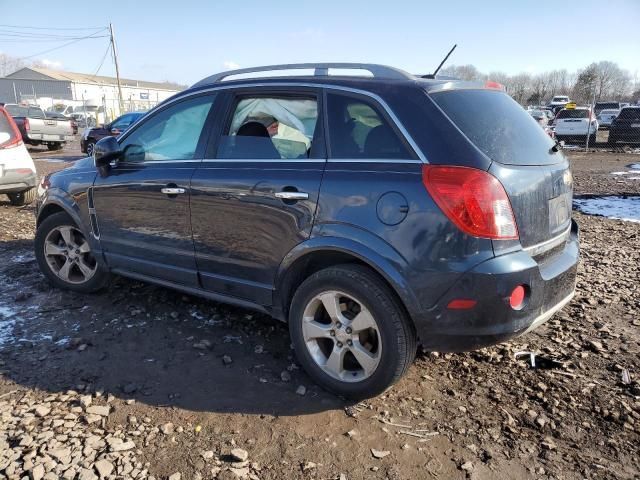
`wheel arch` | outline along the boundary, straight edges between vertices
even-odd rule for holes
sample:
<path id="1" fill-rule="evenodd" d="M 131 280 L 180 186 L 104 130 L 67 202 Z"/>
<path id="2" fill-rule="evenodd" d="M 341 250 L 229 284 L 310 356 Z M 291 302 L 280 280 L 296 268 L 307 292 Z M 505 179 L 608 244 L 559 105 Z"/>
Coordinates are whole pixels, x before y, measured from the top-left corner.
<path id="1" fill-rule="evenodd" d="M 286 256 L 279 269 L 274 291 L 274 316 L 287 322 L 290 304 L 297 287 L 307 278 L 314 273 L 322 269 L 341 264 L 353 263 L 367 267 L 381 279 L 397 297 L 412 323 L 418 314 L 418 302 L 412 291 L 406 283 L 400 272 L 406 263 L 397 253 L 391 258 L 385 257 L 367 246 L 349 239 L 325 237 L 318 237 L 298 245 Z"/>

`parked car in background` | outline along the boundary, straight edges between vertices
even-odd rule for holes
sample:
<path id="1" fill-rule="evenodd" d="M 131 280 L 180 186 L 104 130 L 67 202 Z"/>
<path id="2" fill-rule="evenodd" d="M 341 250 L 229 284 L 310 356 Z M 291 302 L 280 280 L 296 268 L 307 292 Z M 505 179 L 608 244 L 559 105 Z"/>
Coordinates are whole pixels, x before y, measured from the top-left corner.
<path id="1" fill-rule="evenodd" d="M 597 116 L 599 128 L 604 129 L 609 128 L 612 122 L 619 114 L 621 110 L 613 109 L 605 109 L 600 111 L 600 112 Z"/>
<path id="2" fill-rule="evenodd" d="M 73 130 L 70 119 L 48 118 L 45 113 L 40 107 L 32 106 L 23 106 L 15 104 L 6 104 L 5 108 L 14 119 L 20 131 L 24 143 L 35 146 L 40 145 L 46 145 L 49 150 L 58 150 L 62 148 L 65 142 L 73 140 Z"/>
<path id="3" fill-rule="evenodd" d="M 80 143 L 82 152 L 92 156 L 95 144 L 101 139 L 107 136 L 117 136 L 121 134 L 140 118 L 145 115 L 146 112 L 129 112 L 117 118 L 112 122 L 99 127 L 89 128 L 84 131 Z"/>
<path id="4" fill-rule="evenodd" d="M 564 107 L 568 102 L 569 104 L 570 100 L 569 96 L 561 95 L 556 95 L 558 96 L 554 96 L 547 106 L 553 109 L 557 108 L 558 107 Z"/>
<path id="5" fill-rule="evenodd" d="M 578 227 L 571 217 L 573 183 L 568 159 L 518 104 L 496 82 L 469 82 L 421 78 L 391 67 L 355 64 L 302 64 L 239 70 L 211 76 L 159 105 L 117 138 L 108 136 L 96 143 L 94 155 L 46 178 L 37 202 L 36 259 L 46 278 L 58 287 L 86 293 L 103 287 L 112 272 L 221 301 L 253 308 L 287 322 L 298 361 L 315 381 L 331 391 L 352 399 L 380 394 L 404 374 L 413 362 L 418 342 L 426 350 L 461 351 L 498 343 L 536 328 L 569 302 L 574 294 L 578 256 Z M 277 76 L 277 70 L 314 70 L 315 75 Z M 330 76 L 335 69 L 364 70 L 362 76 Z M 230 75 L 255 74 L 254 78 L 223 80 Z"/>
<path id="6" fill-rule="evenodd" d="M 36 194 L 36 171 L 34 163 L 22 140 L 22 137 L 14 120 L 4 108 L 0 106 L 0 194 L 6 194 L 9 198 L 11 204 L 20 206 L 31 203 L 34 199 Z"/>
<path id="7" fill-rule="evenodd" d="M 640 143 L 640 106 L 629 106 L 622 109 L 617 117 L 613 121 L 610 126 L 608 143 L 612 145 L 625 144 L 636 144 Z"/>
<path id="8" fill-rule="evenodd" d="M 555 118 L 554 125 L 555 136 L 558 141 L 575 142 L 586 142 L 589 135 L 589 144 L 595 144 L 598 127 L 597 120 L 589 107 L 576 107 L 574 108 L 565 108 L 561 110 Z"/>
<path id="9" fill-rule="evenodd" d="M 545 127 L 548 123 L 548 118 L 545 112 L 541 110 L 528 110 L 528 113 L 543 127 Z"/>
<path id="10" fill-rule="evenodd" d="M 596 102 L 593 109 L 595 114 L 598 115 L 601 111 L 607 109 L 612 110 L 620 110 L 621 108 L 621 104 L 620 102 L 608 101 L 602 101 L 600 102 Z"/>

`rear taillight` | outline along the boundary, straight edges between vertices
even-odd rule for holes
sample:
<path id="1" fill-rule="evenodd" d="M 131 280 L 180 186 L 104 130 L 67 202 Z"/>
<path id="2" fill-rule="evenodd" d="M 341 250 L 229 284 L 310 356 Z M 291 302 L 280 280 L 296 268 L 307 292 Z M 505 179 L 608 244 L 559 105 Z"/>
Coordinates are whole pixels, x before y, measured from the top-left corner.
<path id="1" fill-rule="evenodd" d="M 518 232 L 511 204 L 502 184 L 493 176 L 485 171 L 466 167 L 448 166 L 424 165 L 422 171 L 422 181 L 435 202 L 450 220 L 459 228 L 466 233 L 473 236 L 492 239 L 519 239 Z"/>
<path id="2" fill-rule="evenodd" d="M 30 126 L 29 119 L 25 117 L 24 120 L 23 126 L 24 126 L 25 131 L 29 131 L 30 130 Z"/>
<path id="3" fill-rule="evenodd" d="M 8 140 L 1 144 L 0 145 L 0 149 L 6 149 L 16 147 L 22 145 L 22 137 L 18 128 L 13 119 L 4 109 L 0 109 L 0 115 L 4 116 L 6 120 L 11 131 L 7 132 L 10 136 Z"/>

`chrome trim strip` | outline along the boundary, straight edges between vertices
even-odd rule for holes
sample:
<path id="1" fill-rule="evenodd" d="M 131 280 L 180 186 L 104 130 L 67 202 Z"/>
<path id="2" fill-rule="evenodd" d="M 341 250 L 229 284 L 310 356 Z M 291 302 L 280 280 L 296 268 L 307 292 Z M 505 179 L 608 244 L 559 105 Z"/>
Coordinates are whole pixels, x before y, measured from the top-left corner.
<path id="1" fill-rule="evenodd" d="M 330 163 L 381 163 L 404 164 L 420 164 L 424 163 L 420 160 L 406 159 L 328 159 L 327 161 Z"/>
<path id="2" fill-rule="evenodd" d="M 575 288 L 569 295 L 564 298 L 554 306 L 534 319 L 534 320 L 526 330 L 522 332 L 522 335 L 527 333 L 535 329 L 548 320 L 556 313 L 560 310 L 567 304 L 571 301 L 575 294 Z"/>
<path id="3" fill-rule="evenodd" d="M 224 162 L 233 163 L 306 163 L 378 163 L 403 164 L 422 164 L 423 162 L 419 160 L 407 159 L 330 159 L 326 160 L 322 159 L 225 159 L 221 158 L 219 159 L 203 159 L 201 163 L 220 163 Z"/>
<path id="4" fill-rule="evenodd" d="M 528 247 L 522 249 L 528 253 L 532 256 L 535 256 L 545 252 L 564 242 L 570 234 L 571 228 L 571 223 L 565 231 L 554 237 L 550 239 Z"/>
<path id="5" fill-rule="evenodd" d="M 324 163 L 327 161 L 323 159 L 225 159 L 222 158 L 218 159 L 203 159 L 202 162 L 205 163 L 220 163 L 224 162 L 229 163 L 292 163 Z"/>
<path id="6" fill-rule="evenodd" d="M 424 163 L 429 163 L 425 156 L 409 133 L 386 102 L 378 95 L 368 91 L 354 88 L 337 85 L 317 83 L 297 82 L 284 82 L 262 83 L 245 83 L 229 85 L 213 85 L 208 88 L 187 93 L 181 95 L 163 102 L 146 114 L 143 118 L 150 118 L 155 110 L 192 96 L 219 90 L 259 87 L 297 87 L 320 88 L 337 90 L 349 92 L 367 96 L 377 101 L 384 109 L 419 158 Z M 124 141 L 134 129 L 130 128 L 118 139 Z"/>

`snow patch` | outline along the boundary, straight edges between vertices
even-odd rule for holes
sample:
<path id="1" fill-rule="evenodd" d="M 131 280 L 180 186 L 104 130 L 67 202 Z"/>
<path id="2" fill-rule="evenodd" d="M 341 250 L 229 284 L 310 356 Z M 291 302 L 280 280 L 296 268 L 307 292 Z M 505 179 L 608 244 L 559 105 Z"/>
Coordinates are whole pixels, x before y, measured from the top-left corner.
<path id="1" fill-rule="evenodd" d="M 606 196 L 584 199 L 574 199 L 574 204 L 575 208 L 585 214 L 592 215 L 604 216 L 608 218 L 640 223 L 640 196 L 628 197 Z"/>
<path id="2" fill-rule="evenodd" d="M 0 305 L 0 348 L 9 343 L 15 340 L 13 333 L 14 332 L 14 328 L 18 320 L 22 320 L 17 315 L 18 312 L 5 305 Z"/>

